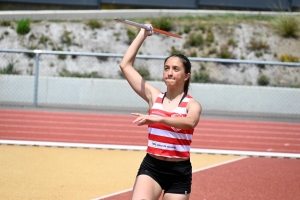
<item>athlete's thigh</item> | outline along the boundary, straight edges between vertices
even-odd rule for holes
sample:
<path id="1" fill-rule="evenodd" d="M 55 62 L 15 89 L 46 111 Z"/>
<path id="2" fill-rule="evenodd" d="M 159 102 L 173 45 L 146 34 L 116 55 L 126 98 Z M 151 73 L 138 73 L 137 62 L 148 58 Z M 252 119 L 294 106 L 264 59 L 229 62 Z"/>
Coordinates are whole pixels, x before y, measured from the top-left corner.
<path id="1" fill-rule="evenodd" d="M 163 197 L 163 200 L 189 200 L 190 194 L 177 194 L 169 193 L 165 193 Z"/>
<path id="2" fill-rule="evenodd" d="M 140 200 L 145 199 L 154 200 L 158 200 L 161 195 L 162 191 L 160 185 L 149 176 L 147 175 L 139 175 L 136 179 L 135 184 L 133 190 L 132 196 L 132 200 Z"/>

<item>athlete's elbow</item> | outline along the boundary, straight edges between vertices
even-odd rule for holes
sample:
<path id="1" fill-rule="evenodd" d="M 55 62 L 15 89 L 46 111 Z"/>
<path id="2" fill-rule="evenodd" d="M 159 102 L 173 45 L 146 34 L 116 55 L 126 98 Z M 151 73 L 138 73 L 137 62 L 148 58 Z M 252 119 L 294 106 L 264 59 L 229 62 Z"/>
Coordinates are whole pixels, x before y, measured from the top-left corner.
<path id="1" fill-rule="evenodd" d="M 190 120 L 186 121 L 186 122 L 182 124 L 181 128 L 186 130 L 190 130 L 194 129 L 197 125 L 197 123 L 193 120 Z"/>
<path id="2" fill-rule="evenodd" d="M 194 129 L 196 126 L 192 125 L 191 125 L 187 128 L 190 130 Z"/>
<path id="3" fill-rule="evenodd" d="M 127 66 L 129 62 L 128 59 L 124 58 L 123 58 L 120 63 L 120 65 L 119 63 L 120 68 L 125 68 L 126 66 L 126 64 Z"/>
<path id="4" fill-rule="evenodd" d="M 198 123 L 198 121 L 194 120 L 190 122 L 192 123 L 189 124 L 190 127 L 188 128 L 192 129 L 196 128 L 196 127 Z"/>
<path id="5" fill-rule="evenodd" d="M 122 61 L 119 65 L 120 69 L 123 70 L 128 67 L 132 66 L 132 64 L 131 63 Z"/>
<path id="6" fill-rule="evenodd" d="M 119 65 L 120 68 L 123 69 L 125 68 L 125 63 L 121 62 Z"/>
<path id="7" fill-rule="evenodd" d="M 187 124 L 184 125 L 186 126 L 182 127 L 186 130 L 191 130 L 195 128 L 195 125 L 191 123 Z"/>

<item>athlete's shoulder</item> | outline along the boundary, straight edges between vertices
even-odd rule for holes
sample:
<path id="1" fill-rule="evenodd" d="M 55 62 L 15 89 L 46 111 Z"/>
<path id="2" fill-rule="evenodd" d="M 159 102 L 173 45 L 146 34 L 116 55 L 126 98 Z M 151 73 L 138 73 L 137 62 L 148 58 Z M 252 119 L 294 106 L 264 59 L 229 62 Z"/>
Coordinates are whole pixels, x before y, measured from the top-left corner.
<path id="1" fill-rule="evenodd" d="M 190 98 L 188 102 L 187 108 L 188 110 L 192 109 L 195 110 L 199 110 L 200 114 L 202 111 L 202 107 L 200 103 L 195 99 L 190 96 Z"/>

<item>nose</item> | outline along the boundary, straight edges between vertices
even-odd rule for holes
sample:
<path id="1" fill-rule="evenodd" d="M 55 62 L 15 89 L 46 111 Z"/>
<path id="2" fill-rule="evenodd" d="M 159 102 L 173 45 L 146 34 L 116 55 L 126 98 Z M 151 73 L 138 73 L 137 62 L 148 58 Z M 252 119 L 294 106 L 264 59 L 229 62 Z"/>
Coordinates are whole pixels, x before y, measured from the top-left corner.
<path id="1" fill-rule="evenodd" d="M 171 70 L 170 68 L 168 71 L 168 76 L 171 76 L 173 72 L 172 68 Z"/>

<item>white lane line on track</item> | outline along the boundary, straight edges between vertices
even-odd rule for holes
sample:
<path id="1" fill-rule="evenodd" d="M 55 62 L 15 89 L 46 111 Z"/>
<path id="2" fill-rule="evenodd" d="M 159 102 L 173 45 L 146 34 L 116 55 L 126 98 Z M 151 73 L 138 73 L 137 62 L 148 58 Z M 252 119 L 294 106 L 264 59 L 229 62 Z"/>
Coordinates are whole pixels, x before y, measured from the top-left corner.
<path id="1" fill-rule="evenodd" d="M 228 161 L 227 161 L 220 163 L 216 164 L 206 167 L 198 169 L 193 171 L 193 173 L 195 173 L 209 169 L 220 166 L 231 163 L 242 160 L 248 157 L 242 157 L 240 158 L 235 159 Z M 90 200 L 100 200 L 114 196 L 128 192 L 132 191 L 134 189 L 132 188 L 118 192 L 114 193 L 99 197 L 92 199 Z"/>
<path id="2" fill-rule="evenodd" d="M 282 145 L 276 145 L 280 146 L 275 149 L 270 150 L 265 148 L 261 148 L 257 149 L 256 147 L 256 151 L 260 151 L 262 152 L 267 151 L 280 152 L 287 152 L 295 154 L 299 153 L 299 150 L 293 150 L 281 149 L 280 147 L 284 146 Z M 248 151 L 253 151 L 253 148 L 246 148 L 240 147 L 236 148 L 232 148 L 232 146 L 218 146 L 219 149 L 230 149 L 233 151 L 243 151 L 241 152 Z M 4 141 L 15 141 L 22 140 L 26 141 L 29 137 L 20 138 L 22 137 L 15 137 L 17 138 L 11 137 L 2 137 L 3 142 Z M 106 140 L 106 144 L 105 145 L 115 144 L 120 145 L 124 145 L 124 140 L 120 139 L 122 140 L 117 141 L 114 137 L 113 140 Z M 79 142 L 75 140 L 65 139 L 66 140 L 61 140 L 59 143 L 77 143 Z M 92 140 L 94 141 L 89 140 L 81 139 L 80 144 L 83 143 L 90 144 L 96 140 Z M 133 145 L 140 146 L 142 142 L 135 142 L 132 141 L 126 145 Z M 201 145 L 202 149 L 204 148 L 208 149 L 212 149 L 216 148 L 216 146 L 212 146 L 206 145 L 207 146 Z M 36 142 L 37 141 L 43 141 L 46 139 L 44 138 L 39 138 L 35 137 Z M 40 145 L 30 144 L 27 146 L 49 146 L 47 145 Z M 48 139 L 49 142 L 57 143 L 59 142 L 53 141 L 55 140 L 52 141 Z M 28 145 L 26 144 L 16 144 L 19 145 Z M 300 145 L 289 145 L 292 146 L 300 146 Z M 88 147 L 81 147 L 84 148 L 90 148 Z M 92 148 L 96 148 L 98 147 L 89 147 Z M 98 148 L 100 149 L 102 149 L 103 148 Z"/>
<path id="3" fill-rule="evenodd" d="M 39 146 L 65 147 L 84 148 L 108 149 L 117 150 L 128 150 L 145 151 L 147 147 L 145 146 L 120 145 L 106 144 L 99 144 L 81 143 L 59 142 L 54 142 L 34 141 L 12 140 L 0 140 L 0 144 L 10 145 Z M 190 151 L 191 153 L 210 154 L 227 155 L 250 156 L 270 157 L 287 158 L 300 158 L 300 154 L 292 153 L 286 153 L 268 152 L 248 151 L 228 150 L 206 149 L 195 148 L 191 148 Z"/>
<path id="4" fill-rule="evenodd" d="M 145 135 L 138 131 L 139 135 L 130 135 L 134 132 L 130 131 L 129 134 L 119 135 L 112 134 L 108 135 L 102 135 L 98 133 L 87 133 L 81 134 L 83 133 L 65 132 L 61 132 L 57 131 L 53 132 L 45 131 L 30 131 L 0 130 L 0 133 L 16 133 L 26 135 L 33 135 L 31 134 L 40 135 L 62 136 L 79 137 L 77 136 L 86 137 L 93 137 L 98 139 L 103 138 L 117 138 L 144 139 Z M 234 141 L 230 140 L 227 140 L 226 143 L 235 144 L 261 145 L 267 146 L 271 145 L 280 146 L 284 146 L 288 141 L 292 141 L 292 145 L 291 143 L 290 146 L 299 146 L 300 144 L 295 144 L 296 141 L 300 142 L 298 138 L 285 138 L 265 137 L 267 138 L 261 137 L 253 137 L 250 139 L 256 139 L 258 140 L 263 139 L 267 139 L 268 141 L 269 142 L 257 141 L 242 141 L 238 140 Z M 213 139 L 201 139 L 193 138 L 194 144 L 197 142 L 203 143 L 204 140 L 205 144 L 210 143 L 221 143 L 225 142 L 223 140 Z M 126 133 L 126 131 L 109 130 L 113 133 L 115 132 L 119 132 Z M 250 138 L 244 137 L 239 137 L 239 139 L 248 139 Z M 11 135 L 6 137 L 10 138 L 9 137 L 13 138 Z M 98 132 L 104 131 L 102 130 L 98 130 Z M 276 140 L 272 143 L 271 140 Z M 276 141 L 280 141 L 281 142 L 276 142 Z"/>
<path id="5" fill-rule="evenodd" d="M 144 139 L 145 136 L 139 132 L 137 132 L 141 135 L 132 135 L 126 134 L 122 136 L 123 135 L 117 135 L 113 134 L 109 135 L 103 135 L 95 133 L 96 134 L 86 133 L 84 134 L 80 133 L 80 134 L 71 132 L 65 133 L 67 132 L 50 132 L 42 131 L 44 132 L 30 131 L 16 131 L 0 130 L 0 133 L 17 133 L 26 135 L 30 134 L 41 135 L 64 136 L 71 136 L 94 137 L 93 141 L 98 138 L 98 139 L 105 138 L 113 138 L 118 139 L 122 138 L 131 139 Z M 260 145 L 269 146 L 276 146 L 280 147 L 285 146 L 291 146 L 295 147 L 300 145 L 295 143 L 298 139 L 286 138 L 281 138 L 276 139 L 272 138 L 266 139 L 271 140 L 278 140 L 280 141 L 284 140 L 284 142 L 261 142 L 239 141 L 241 140 L 235 141 L 227 140 L 226 143 L 235 144 Z M 206 145 L 209 143 L 221 143 L 225 142 L 223 140 L 209 139 L 205 139 L 205 144 L 201 144 L 201 146 Z M 20 137 L 15 138 L 11 136 L 1 136 L 3 140 L 4 139 L 16 139 Z M 197 142 L 203 142 L 203 139 L 199 139 L 193 138 L 194 144 Z M 292 144 L 288 145 L 283 145 L 286 144 L 287 140 L 289 140 L 293 141 Z M 255 138 L 253 139 L 263 139 L 259 137 Z M 91 142 L 91 140 L 84 140 L 87 142 Z M 44 140 L 48 138 L 46 138 L 41 138 L 41 140 Z M 217 148 L 225 148 L 225 147 L 217 146 L 219 147 Z M 113 132 L 121 132 L 116 130 Z M 123 129 L 122 133 L 126 133 Z M 226 148 L 226 149 L 230 149 L 230 147 L 226 147 Z M 24 140 L 28 139 L 25 136 Z M 132 131 L 130 131 L 130 134 L 132 134 Z M 37 139 L 36 136 L 35 139 Z M 244 138 L 239 138 L 242 139 Z M 82 143 L 82 138 L 81 141 Z"/>
<path id="6" fill-rule="evenodd" d="M 65 147 L 84 148 L 90 148 L 95 149 L 93 148 L 104 149 L 124 150 L 129 150 L 144 151 L 146 150 L 146 146 L 141 146 L 123 145 L 103 144 L 99 144 L 81 143 L 61 142 L 55 142 L 35 141 L 15 140 L 0 140 L 0 144 L 15 145 L 34 146 L 44 146 L 61 147 Z"/>
<path id="7" fill-rule="evenodd" d="M 269 146 L 268 146 L 264 148 L 263 147 L 252 149 L 254 148 L 241 147 L 223 146 L 218 146 L 218 149 L 229 149 L 233 151 L 243 151 L 241 152 L 248 151 L 255 151 L 260 152 L 271 151 L 275 153 L 278 152 L 283 152 L 295 154 L 299 154 L 299 150 L 293 150 L 284 148 L 280 148 L 284 146 L 282 145 L 278 147 L 277 147 L 274 149 L 268 150 Z M 217 147 L 214 145 L 202 145 L 201 148 L 204 149 L 214 149 Z M 295 145 L 291 145 L 291 146 L 295 146 Z M 296 145 L 297 146 L 300 146 L 300 145 Z M 9 137 L 8 139 L 10 139 Z M 268 155 L 267 157 L 269 157 Z"/>

